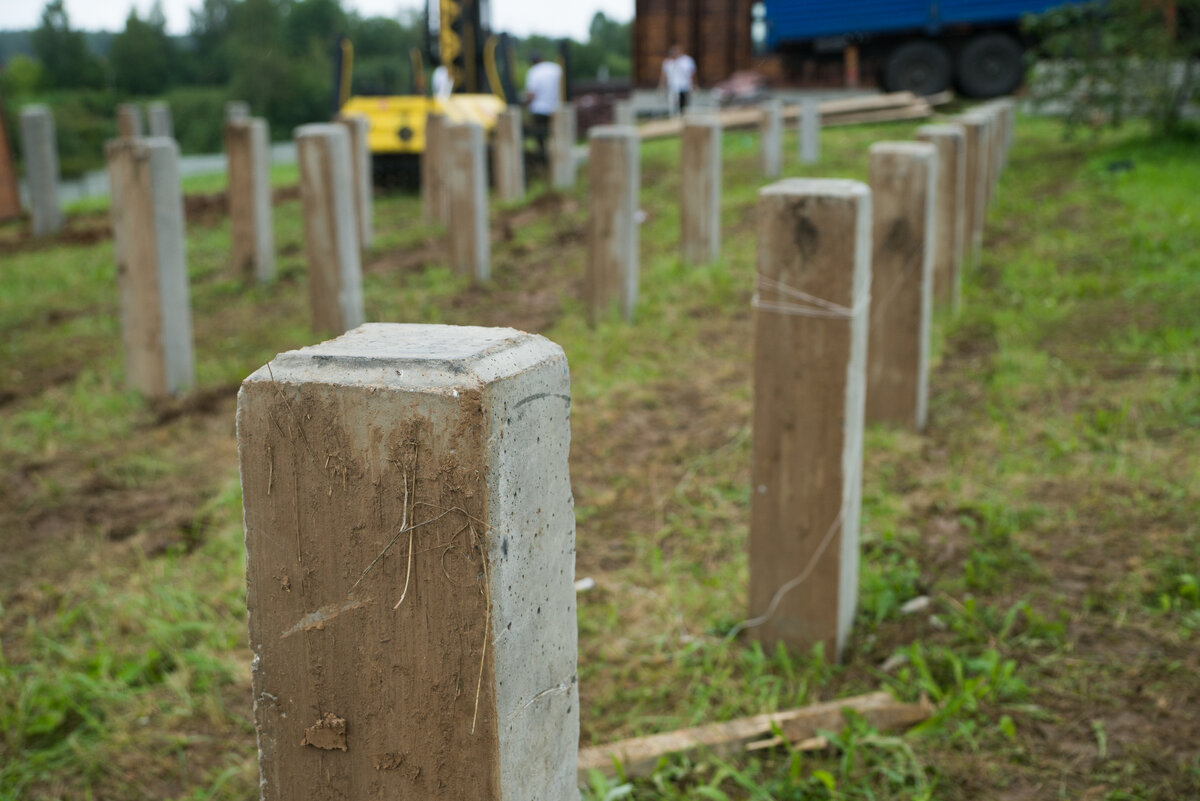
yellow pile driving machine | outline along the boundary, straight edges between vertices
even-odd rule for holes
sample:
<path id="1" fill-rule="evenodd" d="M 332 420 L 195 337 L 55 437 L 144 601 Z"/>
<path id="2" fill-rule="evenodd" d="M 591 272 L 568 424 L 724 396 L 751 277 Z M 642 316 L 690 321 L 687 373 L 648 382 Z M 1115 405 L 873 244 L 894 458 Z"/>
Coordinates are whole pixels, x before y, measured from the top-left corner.
<path id="1" fill-rule="evenodd" d="M 490 137 L 499 113 L 510 103 L 519 103 L 511 75 L 512 51 L 506 36 L 491 32 L 489 0 L 426 0 L 426 46 L 424 54 L 416 48 L 411 52 L 414 95 L 351 95 L 353 48 L 348 39 L 342 39 L 336 61 L 335 113 L 364 115 L 369 121 L 369 143 L 376 185 L 414 185 L 419 177 L 420 157 L 425 147 L 425 123 L 428 112 L 442 113 L 451 122 L 475 122 L 481 124 Z M 453 91 L 444 98 L 430 95 L 424 69 L 427 63 L 444 68 L 444 77 L 452 82 Z"/>

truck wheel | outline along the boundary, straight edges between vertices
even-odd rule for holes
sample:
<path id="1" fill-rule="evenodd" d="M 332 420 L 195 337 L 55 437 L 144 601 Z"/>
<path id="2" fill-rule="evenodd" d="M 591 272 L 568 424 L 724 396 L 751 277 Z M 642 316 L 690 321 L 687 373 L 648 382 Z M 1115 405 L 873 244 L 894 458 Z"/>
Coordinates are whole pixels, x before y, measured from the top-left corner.
<path id="1" fill-rule="evenodd" d="M 945 48 L 939 44 L 925 40 L 911 40 L 900 45 L 887 56 L 883 76 L 885 86 L 888 91 L 910 91 L 920 95 L 933 95 L 949 88 L 951 80 L 951 59 Z"/>
<path id="2" fill-rule="evenodd" d="M 1009 35 L 998 33 L 989 33 L 971 39 L 958 55 L 957 76 L 960 90 L 969 97 L 984 98 L 999 96 L 1011 93 L 1021 84 L 1023 73 L 1023 46 Z"/>

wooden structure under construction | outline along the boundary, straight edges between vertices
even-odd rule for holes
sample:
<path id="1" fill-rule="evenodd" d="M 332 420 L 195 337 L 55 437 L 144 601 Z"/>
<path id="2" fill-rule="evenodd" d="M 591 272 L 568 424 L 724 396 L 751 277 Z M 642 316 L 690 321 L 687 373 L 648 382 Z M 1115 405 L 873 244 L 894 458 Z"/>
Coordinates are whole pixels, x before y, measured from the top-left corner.
<path id="1" fill-rule="evenodd" d="M 751 35 L 752 10 L 755 0 L 636 0 L 633 28 L 633 85 L 640 88 L 653 88 L 659 84 L 662 62 L 672 44 L 679 44 L 697 63 L 696 81 L 700 87 L 710 87 L 740 70 L 754 70 L 773 85 L 820 86 L 858 86 L 858 65 L 853 68 L 854 78 L 850 78 L 840 56 L 822 61 L 815 59 L 786 59 L 778 53 L 754 53 Z M 864 83 L 871 83 L 871 72 L 863 71 Z"/>
<path id="2" fill-rule="evenodd" d="M 19 200 L 17 176 L 13 158 L 9 146 L 9 139 L 4 116 L 0 113 L 0 221 L 16 218 L 21 212 Z M 0 95 L 0 112 L 4 109 L 3 99 Z"/>
<path id="3" fill-rule="evenodd" d="M 635 85 L 642 87 L 656 86 L 659 82 L 662 62 L 672 44 L 678 44 L 695 59 L 697 66 L 696 81 L 703 86 L 710 86 L 726 78 L 735 71 L 754 68 L 756 64 L 751 42 L 751 8 L 754 0 L 636 0 L 633 28 L 633 68 Z"/>

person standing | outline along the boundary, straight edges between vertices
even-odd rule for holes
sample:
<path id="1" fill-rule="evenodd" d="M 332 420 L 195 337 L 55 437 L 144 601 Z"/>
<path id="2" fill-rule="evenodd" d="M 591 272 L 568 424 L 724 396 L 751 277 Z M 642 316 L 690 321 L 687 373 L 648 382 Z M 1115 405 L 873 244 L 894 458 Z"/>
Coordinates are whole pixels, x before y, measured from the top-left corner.
<path id="1" fill-rule="evenodd" d="M 440 100 L 447 100 L 453 92 L 454 80 L 448 69 L 445 65 L 438 65 L 433 72 L 432 77 L 433 98 Z"/>
<path id="2" fill-rule="evenodd" d="M 660 87 L 665 88 L 668 94 L 668 103 L 670 112 L 673 116 L 686 110 L 694 84 L 696 65 L 692 57 L 684 53 L 679 45 L 675 44 L 670 48 L 667 57 L 663 60 Z"/>
<path id="3" fill-rule="evenodd" d="M 534 51 L 531 55 L 531 66 L 526 76 L 525 89 L 525 102 L 532 116 L 532 132 L 537 144 L 539 161 L 543 164 L 548 164 L 546 144 L 549 133 L 551 116 L 558 110 L 561 102 L 563 70 L 561 66 L 554 62 L 543 60 L 540 52 Z"/>

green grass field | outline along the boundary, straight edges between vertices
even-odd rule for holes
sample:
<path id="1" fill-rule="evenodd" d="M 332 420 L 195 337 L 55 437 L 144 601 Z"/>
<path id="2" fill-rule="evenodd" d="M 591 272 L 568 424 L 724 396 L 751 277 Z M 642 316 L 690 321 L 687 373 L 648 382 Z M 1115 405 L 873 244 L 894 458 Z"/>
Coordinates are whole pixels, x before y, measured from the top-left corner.
<path id="1" fill-rule="evenodd" d="M 777 749 L 734 759 L 676 759 L 635 784 L 592 777 L 586 799 L 1180 799 L 1200 796 L 1200 370 L 1200 161 L 1197 140 L 1153 141 L 1137 126 L 1092 140 L 1064 142 L 1055 123 L 1025 118 L 988 222 L 982 268 L 967 275 L 963 316 L 938 315 L 929 430 L 923 436 L 877 429 L 867 433 L 860 612 L 842 665 L 829 666 L 820 655 L 770 651 L 724 635 L 744 616 L 752 387 L 750 371 L 757 137 L 726 133 L 723 260 L 699 269 L 678 261 L 677 142 L 643 146 L 642 282 L 636 323 L 587 326 L 581 302 L 586 194 L 534 193 L 527 203 L 492 209 L 494 282 L 478 288 L 446 269 L 441 231 L 423 229 L 415 197 L 377 198 L 377 243 L 364 260 L 368 320 L 508 325 L 542 333 L 565 347 L 574 382 L 572 476 L 578 517 L 578 577 L 593 576 L 598 587 L 579 596 L 582 742 L 590 744 L 885 688 L 906 701 L 925 694 L 938 705 L 933 718 L 901 737 L 849 719 L 824 753 Z M 188 251 L 200 386 L 182 399 L 150 404 L 125 389 L 111 240 L 29 243 L 15 227 L 0 228 L 6 251 L 0 266 L 0 799 L 251 799 L 258 793 L 246 639 L 242 530 L 232 411 L 238 382 L 277 352 L 312 343 L 298 202 L 290 199 L 275 207 L 280 279 L 269 287 L 248 286 L 230 265 L 228 219 L 210 212 L 189 223 Z M 786 174 L 865 178 L 867 147 L 876 140 L 911 138 L 914 123 L 827 130 L 819 170 L 797 167 L 789 139 Z M 922 613 L 903 614 L 902 605 L 921 595 L 932 600 Z"/>
<path id="2" fill-rule="evenodd" d="M 181 181 L 183 191 L 187 195 L 200 195 L 224 192 L 227 186 L 227 175 L 223 173 L 190 175 Z M 73 201 L 65 206 L 64 211 L 67 215 L 74 215 L 108 211 L 110 203 L 109 195 L 93 195 Z M 270 181 L 273 187 L 295 186 L 299 179 L 298 167 L 295 163 L 289 164 L 272 164 L 270 172 Z"/>

